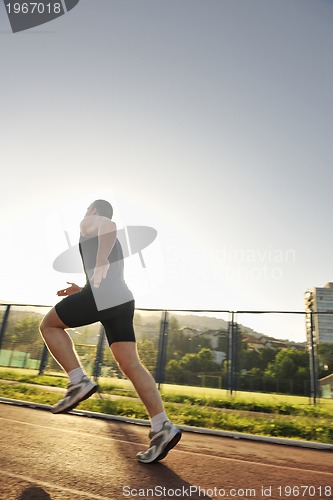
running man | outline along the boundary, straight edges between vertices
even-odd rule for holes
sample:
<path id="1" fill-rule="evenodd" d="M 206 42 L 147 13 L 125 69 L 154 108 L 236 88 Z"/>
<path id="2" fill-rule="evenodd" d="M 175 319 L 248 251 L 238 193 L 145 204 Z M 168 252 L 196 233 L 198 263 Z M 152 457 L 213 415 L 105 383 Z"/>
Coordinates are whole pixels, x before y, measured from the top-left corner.
<path id="1" fill-rule="evenodd" d="M 94 323 L 98 321 L 102 323 L 112 352 L 122 372 L 129 378 L 150 415 L 151 429 L 149 433 L 150 445 L 148 449 L 137 454 L 137 459 L 145 464 L 162 460 L 181 438 L 181 431 L 169 421 L 154 379 L 141 363 L 137 353 L 133 321 L 135 305 L 132 293 L 126 285 L 123 272 L 124 266 L 122 248 L 116 236 L 116 224 L 112 221 L 113 209 L 109 202 L 102 200 L 96 200 L 88 208 L 85 216 L 80 225 L 80 252 L 87 281 L 83 289 L 74 283 L 68 283 L 69 287 L 58 291 L 56 295 L 65 297 L 45 315 L 40 326 L 41 334 L 51 354 L 68 375 L 69 383 L 65 397 L 52 408 L 53 413 L 67 413 L 93 394 L 98 387 L 85 373 L 71 338 L 65 329 L 78 327 Z"/>

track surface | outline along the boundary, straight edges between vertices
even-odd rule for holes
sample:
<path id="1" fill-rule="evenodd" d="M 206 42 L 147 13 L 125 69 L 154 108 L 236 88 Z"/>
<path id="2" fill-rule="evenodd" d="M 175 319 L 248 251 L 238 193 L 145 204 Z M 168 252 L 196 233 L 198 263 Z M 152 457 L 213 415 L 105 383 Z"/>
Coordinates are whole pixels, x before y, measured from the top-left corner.
<path id="1" fill-rule="evenodd" d="M 188 498 L 192 500 L 230 498 L 246 499 L 250 498 L 265 499 L 293 498 L 314 499 L 333 498 L 333 452 L 245 441 L 228 438 L 186 433 L 176 448 L 170 452 L 164 461 L 157 464 L 145 465 L 136 462 L 135 454 L 148 446 L 147 427 L 123 423 L 86 418 L 75 415 L 54 415 L 49 412 L 4 404 L 0 404 L 0 500 L 7 500 L 117 500 L 138 498 L 151 499 Z M 294 494 L 290 491 L 289 486 L 295 487 Z"/>

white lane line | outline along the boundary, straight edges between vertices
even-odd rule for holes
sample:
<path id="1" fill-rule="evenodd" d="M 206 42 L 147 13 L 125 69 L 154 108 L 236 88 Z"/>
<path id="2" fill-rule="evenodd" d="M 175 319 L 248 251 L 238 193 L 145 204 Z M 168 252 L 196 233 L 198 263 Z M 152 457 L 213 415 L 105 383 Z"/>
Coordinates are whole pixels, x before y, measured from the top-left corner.
<path id="1" fill-rule="evenodd" d="M 0 420 L 6 420 L 10 422 L 14 422 L 25 425 L 54 431 L 58 432 L 60 431 L 65 433 L 94 438 L 109 441 L 118 441 L 126 443 L 135 444 L 140 444 L 138 443 L 134 443 L 130 441 L 111 437 L 107 437 L 89 433 L 88 432 L 78 431 L 70 429 L 66 429 L 59 427 L 55 427 L 38 424 L 23 421 L 4 417 L 0 416 Z"/>
<path id="2" fill-rule="evenodd" d="M 262 467 L 269 467 L 278 469 L 282 469 L 292 471 L 325 475 L 332 476 L 333 478 L 333 472 L 322 471 L 310 469 L 280 465 L 275 464 L 271 464 L 240 459 L 233 458 L 229 457 L 224 457 L 213 455 L 195 452 L 190 452 L 182 450 L 174 450 L 183 453 L 197 454 L 203 457 L 218 459 L 240 463 L 254 465 Z"/>
<path id="3" fill-rule="evenodd" d="M 333 476 L 333 472 L 322 471 L 289 466 L 283 465 L 271 464 L 227 457 L 217 455 L 185 450 L 174 449 L 173 452 L 200 456 L 216 460 L 216 459 L 244 464 L 244 463 L 257 466 L 293 471 Z M 109 441 L 115 441 L 141 447 L 145 445 L 131 441 L 120 439 L 118 438 L 106 437 L 75 430 L 67 429 L 36 424 L 8 418 L 0 416 L 0 420 L 5 420 L 34 427 L 46 429 L 58 432 L 60 431 L 66 433 L 99 439 Z"/>
<path id="4" fill-rule="evenodd" d="M 20 479 L 21 480 L 29 483 L 38 485 L 48 489 L 59 490 L 59 491 L 77 495 L 90 499 L 99 500 L 110 500 L 110 497 L 105 497 L 86 492 L 79 490 L 64 487 L 51 483 L 43 481 L 37 480 L 33 478 L 18 474 L 15 474 L 8 471 L 0 470 L 0 474 L 9 477 L 16 479 Z"/>

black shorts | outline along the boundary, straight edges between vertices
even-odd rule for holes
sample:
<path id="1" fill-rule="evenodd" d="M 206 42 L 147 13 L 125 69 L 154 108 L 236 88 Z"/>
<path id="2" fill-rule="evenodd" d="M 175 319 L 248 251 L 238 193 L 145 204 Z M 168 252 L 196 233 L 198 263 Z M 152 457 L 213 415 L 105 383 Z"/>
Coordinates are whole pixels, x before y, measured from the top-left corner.
<path id="1" fill-rule="evenodd" d="M 133 321 L 135 306 L 134 300 L 104 310 L 98 311 L 93 294 L 90 287 L 84 287 L 81 291 L 72 295 L 68 296 L 59 302 L 55 307 L 56 312 L 63 323 L 68 327 L 73 328 L 88 325 L 97 322 L 101 322 L 104 327 L 107 338 L 110 346 L 114 342 L 128 341 L 135 342 L 135 335 L 133 325 Z"/>

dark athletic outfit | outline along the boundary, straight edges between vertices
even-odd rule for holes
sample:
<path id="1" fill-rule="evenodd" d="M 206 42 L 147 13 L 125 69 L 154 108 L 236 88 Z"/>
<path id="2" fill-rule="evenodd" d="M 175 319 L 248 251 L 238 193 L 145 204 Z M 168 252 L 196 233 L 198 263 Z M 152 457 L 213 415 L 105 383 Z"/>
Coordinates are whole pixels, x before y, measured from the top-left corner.
<path id="1" fill-rule="evenodd" d="M 89 284 L 95 267 L 98 247 L 98 237 L 81 237 L 79 247 L 87 282 L 80 292 L 68 296 L 55 305 L 55 309 L 62 322 L 69 327 L 79 327 L 100 321 L 104 327 L 109 344 L 121 341 L 135 341 L 135 335 L 133 327 L 134 305 L 133 295 L 127 286 L 124 279 L 124 259 L 121 246 L 117 238 L 108 259 L 110 263 L 106 278 L 102 280 L 99 288 L 94 288 Z"/>

